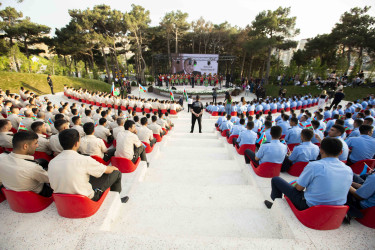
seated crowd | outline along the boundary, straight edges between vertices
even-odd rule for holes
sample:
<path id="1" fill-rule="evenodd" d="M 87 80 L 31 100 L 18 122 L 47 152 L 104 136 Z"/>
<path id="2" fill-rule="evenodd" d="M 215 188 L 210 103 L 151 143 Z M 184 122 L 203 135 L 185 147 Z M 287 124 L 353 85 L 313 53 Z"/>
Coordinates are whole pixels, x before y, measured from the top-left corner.
<path id="1" fill-rule="evenodd" d="M 279 110 L 281 115 L 272 116 L 272 109 L 262 107 L 261 110 L 268 109 L 268 113 L 259 112 L 254 116 L 249 110 L 248 102 L 241 102 L 241 109 L 233 109 L 238 103 L 232 103 L 232 110 L 244 110 L 232 116 L 222 109 L 215 125 L 219 131 L 226 131 L 225 135 L 232 140 L 233 145 L 238 149 L 244 145 L 254 145 L 255 151 L 247 148 L 244 153 L 245 160 L 247 164 L 251 163 L 256 169 L 263 163 L 273 163 L 281 165 L 281 172 L 286 172 L 296 163 L 308 163 L 297 180 L 294 187 L 280 177 L 273 177 L 271 182 L 272 188 L 271 199 L 281 198 L 284 193 L 300 211 L 316 205 L 349 205 L 350 209 L 347 218 L 363 216 L 358 210 L 375 206 L 375 177 L 374 170 L 365 171 L 361 176 L 354 174 L 349 166 L 363 160 L 374 159 L 375 155 L 375 134 L 374 130 L 375 122 L 374 97 L 372 95 L 364 99 L 362 104 L 358 101 L 348 103 L 344 110 L 340 104 L 332 112 L 329 107 L 317 109 L 313 114 L 308 109 L 301 109 L 297 116 L 295 109 L 290 109 L 290 115 L 284 109 Z M 264 204 L 270 209 L 273 203 L 267 200 Z M 257 107 L 262 105 L 261 101 Z M 255 104 L 250 102 L 250 106 Z"/>
<path id="2" fill-rule="evenodd" d="M 145 148 L 148 146 L 152 148 L 156 142 L 154 135 L 162 138 L 173 126 L 168 112 L 163 115 L 158 105 L 158 111 L 148 115 L 143 110 L 138 116 L 136 111 L 97 107 L 74 103 L 70 104 L 61 102 L 60 106 L 54 105 L 46 98 L 42 100 L 37 96 L 21 88 L 20 93 L 21 99 L 16 95 L 0 90 L 0 147 L 3 152 L 0 156 L 0 192 L 2 187 L 16 191 L 32 191 L 46 197 L 51 196 L 53 192 L 68 194 L 82 194 L 95 201 L 99 200 L 104 191 L 109 188 L 113 191 L 121 192 L 121 174 L 115 166 L 107 166 L 112 156 L 124 158 L 136 163 L 139 158 L 148 164 Z M 47 156 L 37 159 L 33 159 L 37 152 Z M 126 202 L 129 197 L 123 197 L 121 202 Z M 101 158 L 100 162 L 91 157 Z M 129 102 L 134 99 L 129 98 Z"/>

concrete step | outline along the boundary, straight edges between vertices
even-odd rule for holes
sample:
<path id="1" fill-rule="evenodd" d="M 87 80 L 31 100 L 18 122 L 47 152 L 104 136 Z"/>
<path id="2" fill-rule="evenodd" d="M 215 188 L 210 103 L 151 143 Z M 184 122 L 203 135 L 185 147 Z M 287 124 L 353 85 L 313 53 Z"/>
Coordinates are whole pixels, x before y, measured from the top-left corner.
<path id="1" fill-rule="evenodd" d="M 189 131 L 179 132 L 172 130 L 171 138 L 174 139 L 191 139 L 195 138 L 200 139 L 209 139 L 214 140 L 218 139 L 218 138 L 217 134 L 212 131 L 210 132 L 198 133 L 198 131 L 196 131 L 193 133 L 189 133 Z"/>
<path id="2" fill-rule="evenodd" d="M 165 158 L 161 158 L 151 164 L 149 169 L 168 170 L 183 170 L 190 171 L 205 170 L 209 171 L 224 170 L 241 170 L 241 168 L 236 161 L 232 160 L 220 160 L 212 159 L 206 160 L 194 159 L 190 159 L 182 164 L 178 162 L 174 161 L 170 161 L 169 159 Z"/>
<path id="3" fill-rule="evenodd" d="M 186 143 L 182 145 L 178 146 L 173 146 L 173 142 L 171 147 L 169 144 L 169 140 L 168 142 L 166 146 L 167 147 L 161 147 L 159 151 L 170 155 L 173 154 L 183 154 L 187 159 L 191 159 L 195 156 L 203 156 L 204 158 L 204 154 L 218 154 L 216 155 L 228 154 L 228 150 L 224 146 L 222 142 L 221 143 L 222 147 L 209 147 L 209 145 L 207 145 L 205 141 L 199 140 L 194 140 L 189 143 Z M 217 144 L 221 141 L 217 140 L 213 142 L 216 142 Z M 189 152 L 186 155 L 185 152 Z"/>
<path id="4" fill-rule="evenodd" d="M 233 155 L 230 155 L 226 153 L 222 153 L 202 152 L 196 151 L 193 153 L 190 152 L 191 146 L 187 151 L 183 151 L 183 149 L 176 148 L 176 149 L 167 152 L 165 151 L 161 151 L 155 163 L 157 163 L 157 160 L 166 159 L 167 159 L 174 162 L 178 164 L 179 164 L 183 163 L 180 161 L 187 161 L 193 159 L 201 159 L 205 161 L 208 160 L 212 159 L 219 160 L 232 160 L 234 159 Z"/>
<path id="5" fill-rule="evenodd" d="M 155 168 L 149 168 L 143 182 L 162 183 L 175 183 L 195 185 L 201 185 L 205 186 L 212 185 L 245 185 L 248 183 L 244 177 L 241 171 L 237 170 L 221 170 L 213 171 L 201 170 L 193 171 L 180 169 L 178 170 L 163 170 Z"/>
<path id="6" fill-rule="evenodd" d="M 171 137 L 168 142 L 167 148 L 172 147 L 191 146 L 195 146 L 198 142 L 201 146 L 202 145 L 207 148 L 224 147 L 224 143 L 221 141 L 217 139 L 216 140 L 212 139 L 198 138 L 197 137 L 185 138 L 182 139 L 174 137 Z"/>
<path id="7" fill-rule="evenodd" d="M 120 232 L 128 236 L 153 236 L 166 238 L 167 237 L 227 237 L 277 239 L 282 239 L 282 233 L 279 227 L 274 224 L 274 219 L 269 210 L 265 209 L 231 208 L 211 209 L 213 208 L 187 208 L 179 207 L 173 208 L 169 207 L 159 208 L 153 208 L 138 206 L 124 206 L 121 212 L 122 216 L 113 227 L 111 231 Z"/>
<path id="8" fill-rule="evenodd" d="M 210 208 L 214 209 L 221 208 L 247 208 L 266 209 L 263 203 L 264 199 L 259 193 L 255 187 L 250 185 L 210 186 L 206 186 L 191 184 L 169 183 L 152 183 L 144 182 L 135 189 L 130 195 L 131 198 L 127 204 L 130 206 L 157 208 Z"/>

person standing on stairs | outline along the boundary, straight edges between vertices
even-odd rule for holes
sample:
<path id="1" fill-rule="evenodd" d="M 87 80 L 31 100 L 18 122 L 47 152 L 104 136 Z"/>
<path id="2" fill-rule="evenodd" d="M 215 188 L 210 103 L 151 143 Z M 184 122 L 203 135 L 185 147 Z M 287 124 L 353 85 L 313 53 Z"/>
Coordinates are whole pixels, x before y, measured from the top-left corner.
<path id="1" fill-rule="evenodd" d="M 203 110 L 204 110 L 202 102 L 200 102 L 200 98 L 198 94 L 196 97 L 196 101 L 191 104 L 192 114 L 192 124 L 190 133 L 193 133 L 196 120 L 198 120 L 199 129 L 199 133 L 202 133 L 202 126 L 201 121 L 202 123 L 202 118 Z"/>

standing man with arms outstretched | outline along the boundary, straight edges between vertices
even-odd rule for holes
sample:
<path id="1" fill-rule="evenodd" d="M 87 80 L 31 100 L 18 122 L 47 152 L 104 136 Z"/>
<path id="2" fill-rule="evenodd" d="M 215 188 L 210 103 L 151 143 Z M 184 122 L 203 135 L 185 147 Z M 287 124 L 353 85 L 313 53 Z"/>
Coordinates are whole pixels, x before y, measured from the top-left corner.
<path id="1" fill-rule="evenodd" d="M 53 85 L 52 81 L 51 76 L 52 75 L 48 74 L 47 81 L 48 85 L 50 86 L 52 95 L 54 95 L 53 89 Z"/>
<path id="2" fill-rule="evenodd" d="M 196 97 L 196 101 L 191 104 L 192 114 L 192 125 L 190 133 L 193 133 L 194 129 L 194 126 L 197 119 L 198 121 L 199 129 L 199 133 L 202 133 L 202 127 L 201 122 L 203 111 L 203 105 L 201 101 L 200 103 L 200 98 L 198 94 Z"/>

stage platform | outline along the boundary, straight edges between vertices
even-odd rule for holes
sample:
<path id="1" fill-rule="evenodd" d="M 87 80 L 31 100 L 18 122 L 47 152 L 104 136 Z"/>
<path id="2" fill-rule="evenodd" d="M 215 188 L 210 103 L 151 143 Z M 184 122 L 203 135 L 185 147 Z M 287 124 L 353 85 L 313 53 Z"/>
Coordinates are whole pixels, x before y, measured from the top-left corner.
<path id="1" fill-rule="evenodd" d="M 163 96 L 170 96 L 170 91 L 172 91 L 175 97 L 175 99 L 179 98 L 179 96 L 183 95 L 184 89 L 185 89 L 188 95 L 197 96 L 195 95 L 200 95 L 202 100 L 205 99 L 211 99 L 212 97 L 213 89 L 216 88 L 218 98 L 223 97 L 225 96 L 225 92 L 227 92 L 227 90 L 230 94 L 235 88 L 231 87 L 232 88 L 227 88 L 223 86 L 220 89 L 220 86 L 194 86 L 194 88 L 190 85 L 184 85 L 174 86 L 167 88 L 165 85 L 161 87 L 159 86 L 154 86 L 153 94 L 154 93 Z"/>

